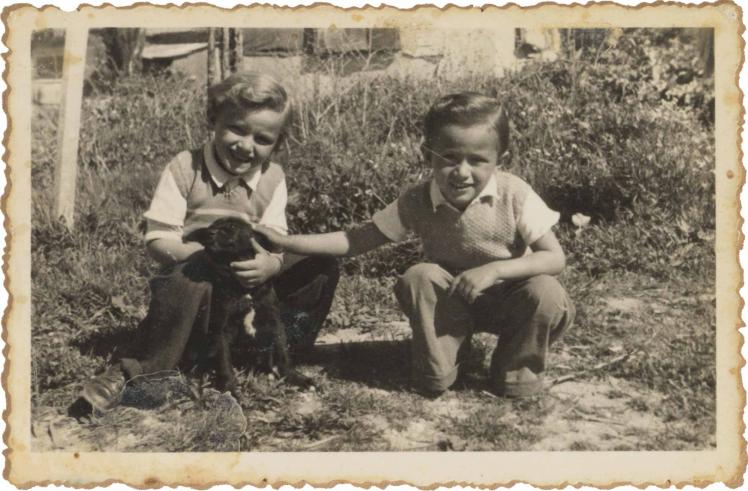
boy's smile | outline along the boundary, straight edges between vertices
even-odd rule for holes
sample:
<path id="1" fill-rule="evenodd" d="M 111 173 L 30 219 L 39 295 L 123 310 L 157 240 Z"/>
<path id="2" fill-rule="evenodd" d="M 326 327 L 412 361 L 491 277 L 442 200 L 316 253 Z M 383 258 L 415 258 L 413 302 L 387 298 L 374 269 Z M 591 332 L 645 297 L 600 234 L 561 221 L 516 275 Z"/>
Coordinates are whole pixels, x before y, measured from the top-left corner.
<path id="1" fill-rule="evenodd" d="M 214 143 L 219 162 L 229 172 L 235 175 L 240 175 L 245 173 L 255 166 L 263 164 L 270 158 L 280 137 L 286 118 L 283 113 L 267 109 L 249 110 L 241 108 L 231 108 L 221 111 L 217 116 L 214 126 Z"/>
<path id="2" fill-rule="evenodd" d="M 499 161 L 498 137 L 493 127 L 486 123 L 467 126 L 452 124 L 441 127 L 434 136 L 430 148 L 424 148 L 434 173 L 434 178 L 445 199 L 457 209 L 464 210 L 482 191 L 493 174 Z"/>

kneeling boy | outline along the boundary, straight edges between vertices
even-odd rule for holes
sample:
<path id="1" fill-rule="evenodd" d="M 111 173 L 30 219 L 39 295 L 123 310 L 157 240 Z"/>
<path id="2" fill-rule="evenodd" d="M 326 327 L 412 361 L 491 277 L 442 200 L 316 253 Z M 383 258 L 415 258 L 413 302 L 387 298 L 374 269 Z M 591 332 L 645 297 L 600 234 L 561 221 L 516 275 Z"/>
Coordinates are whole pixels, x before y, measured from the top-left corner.
<path id="1" fill-rule="evenodd" d="M 492 332 L 499 336 L 490 371 L 493 388 L 499 395 L 521 396 L 534 394 L 541 390 L 548 346 L 573 322 L 575 310 L 566 292 L 554 277 L 565 268 L 565 255 L 552 230 L 559 218 L 523 180 L 499 169 L 507 154 L 509 139 L 509 121 L 499 101 L 476 93 L 460 93 L 444 97 L 432 106 L 425 118 L 423 153 L 433 172 L 432 177 L 407 189 L 396 201 L 374 215 L 371 222 L 350 231 L 311 235 L 283 236 L 265 227 L 255 228 L 284 250 L 302 254 L 348 256 L 364 253 L 391 241 L 403 241 L 410 232 L 421 238 L 427 262 L 410 267 L 396 284 L 396 297 L 410 322 L 413 333 L 412 349 L 413 379 L 418 390 L 432 396 L 440 394 L 455 382 L 458 374 L 458 350 L 474 330 Z"/>

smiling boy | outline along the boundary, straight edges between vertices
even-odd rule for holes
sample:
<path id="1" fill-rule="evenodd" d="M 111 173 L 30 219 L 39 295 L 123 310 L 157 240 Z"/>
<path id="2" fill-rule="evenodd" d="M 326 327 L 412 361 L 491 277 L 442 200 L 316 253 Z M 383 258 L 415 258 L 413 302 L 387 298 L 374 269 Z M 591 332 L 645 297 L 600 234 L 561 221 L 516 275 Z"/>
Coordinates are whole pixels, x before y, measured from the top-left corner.
<path id="1" fill-rule="evenodd" d="M 144 215 L 147 221 L 145 240 L 148 253 L 164 267 L 162 273 L 151 280 L 151 302 L 132 356 L 119 359 L 105 371 L 84 385 L 81 395 L 95 409 L 106 410 L 116 405 L 125 382 L 135 376 L 176 368 L 194 348 L 202 357 L 211 311 L 217 308 L 211 283 L 193 272 L 192 263 L 204 260 L 203 245 L 194 240 L 194 232 L 207 227 L 220 218 L 235 217 L 249 224 L 260 223 L 282 234 L 288 233 L 285 210 L 288 197 L 283 167 L 270 159 L 283 140 L 290 119 L 291 103 L 284 88 L 271 77 L 253 71 L 231 76 L 209 89 L 207 114 L 213 137 L 200 148 L 181 152 L 165 168 L 156 187 L 150 207 Z M 292 351 L 309 351 L 329 311 L 339 275 L 337 263 L 333 258 L 296 258 L 285 263 L 282 254 L 270 254 L 256 243 L 254 259 L 231 263 L 232 273 L 242 287 L 249 289 L 274 278 L 274 287 L 281 303 L 281 314 L 286 321 L 287 335 Z"/>
<path id="2" fill-rule="evenodd" d="M 412 330 L 412 377 L 417 390 L 429 396 L 440 395 L 456 381 L 459 369 L 458 350 L 474 331 L 486 331 L 499 335 L 490 370 L 492 389 L 500 395 L 523 396 L 535 394 L 542 389 L 548 347 L 572 323 L 575 311 L 570 299 L 554 276 L 565 268 L 565 255 L 552 229 L 559 218 L 523 180 L 499 169 L 506 156 L 509 142 L 509 125 L 507 116 L 499 101 L 476 93 L 460 93 L 443 97 L 432 106 L 425 118 L 423 153 L 432 170 L 432 177 L 407 189 L 398 199 L 374 215 L 371 222 L 349 231 L 312 235 L 282 236 L 265 227 L 255 228 L 284 250 L 298 253 L 343 256 L 361 254 L 389 242 L 400 242 L 412 232 L 420 238 L 427 262 L 411 266 L 398 281 L 395 290 L 399 304 L 409 319 Z"/>

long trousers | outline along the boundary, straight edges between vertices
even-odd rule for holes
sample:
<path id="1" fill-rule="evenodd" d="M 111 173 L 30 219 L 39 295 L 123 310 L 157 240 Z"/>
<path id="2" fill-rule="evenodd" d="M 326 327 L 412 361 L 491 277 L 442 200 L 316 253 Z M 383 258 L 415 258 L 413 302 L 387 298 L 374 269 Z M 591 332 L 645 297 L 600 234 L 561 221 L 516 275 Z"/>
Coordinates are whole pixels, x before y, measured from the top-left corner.
<path id="1" fill-rule="evenodd" d="M 148 313 L 138 331 L 138 337 L 129 353 L 132 357 L 123 358 L 119 360 L 128 378 L 139 375 L 177 368 L 186 356 L 205 348 L 204 344 L 210 323 L 210 311 L 213 299 L 214 285 L 205 277 L 195 273 L 188 262 L 176 266 L 172 270 L 153 278 L 150 283 L 151 297 Z M 274 285 L 281 304 L 281 316 L 286 326 L 286 333 L 291 352 L 301 352 L 310 350 L 329 312 L 339 277 L 338 263 L 335 259 L 327 257 L 305 257 L 290 265 L 274 279 Z"/>
<path id="2" fill-rule="evenodd" d="M 541 275 L 518 281 L 506 281 L 488 288 L 471 305 L 457 294 L 449 295 L 448 291 L 454 276 L 437 264 L 423 263 L 409 268 L 396 284 L 395 293 L 402 309 L 409 319 L 413 333 L 412 346 L 412 374 L 414 382 L 419 388 L 430 391 L 444 391 L 456 381 L 459 367 L 458 352 L 464 341 L 474 332 L 490 332 L 499 336 L 489 372 L 491 382 L 499 391 L 506 381 L 506 374 L 526 367 L 539 376 L 545 371 L 547 349 L 573 321 L 575 310 L 569 297 L 558 281 L 551 276 Z"/>

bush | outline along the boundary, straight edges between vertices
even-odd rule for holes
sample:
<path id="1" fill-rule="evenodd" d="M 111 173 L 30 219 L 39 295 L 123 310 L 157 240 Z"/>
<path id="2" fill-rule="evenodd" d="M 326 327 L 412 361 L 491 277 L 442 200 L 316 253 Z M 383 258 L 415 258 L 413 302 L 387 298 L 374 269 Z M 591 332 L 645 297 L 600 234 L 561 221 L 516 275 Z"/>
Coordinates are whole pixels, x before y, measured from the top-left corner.
<path id="1" fill-rule="evenodd" d="M 632 215 L 639 221 L 655 220 L 663 224 L 687 217 L 695 227 L 714 227 L 713 132 L 701 116 L 710 93 L 708 83 L 694 67 L 693 53 L 677 31 L 627 30 L 622 35 L 557 61 L 532 64 L 502 78 L 479 78 L 414 80 L 367 75 L 353 81 L 349 89 L 303 102 L 297 109 L 291 137 L 280 160 L 285 164 L 292 196 L 288 211 L 292 230 L 304 232 L 336 230 L 362 222 L 393 199 L 409 184 L 429 175 L 419 153 L 421 116 L 438 96 L 458 90 L 472 90 L 500 96 L 507 106 L 513 122 L 510 169 L 526 178 L 553 208 L 560 210 L 565 217 L 578 211 L 610 223 Z M 102 242 L 132 243 L 131 233 L 149 202 L 157 176 L 167 161 L 179 151 L 199 146 L 207 136 L 204 89 L 188 79 L 171 76 L 144 75 L 120 79 L 104 94 L 93 94 L 84 101 L 79 156 L 81 165 L 77 211 L 84 229 L 102 229 Z M 54 146 L 33 146 L 35 194 L 36 229 L 48 223 L 47 198 L 37 196 L 39 190 L 50 188 Z M 401 259 L 413 259 L 419 252 L 411 244 L 373 255 L 361 269 L 381 273 L 400 269 Z M 673 96 L 678 76 L 689 59 L 692 85 L 703 95 L 686 98 Z M 40 112 L 34 119 L 34 132 L 53 142 L 55 113 Z M 124 239 L 115 238 L 125 223 Z"/>
<path id="2" fill-rule="evenodd" d="M 641 224 L 654 220 L 671 235 L 678 233 L 673 223 L 687 218 L 695 228 L 714 228 L 714 135 L 706 117 L 711 80 L 694 71 L 692 100 L 701 104 L 683 104 L 683 98 L 675 97 L 677 66 L 696 55 L 677 37 L 650 30 L 628 30 L 594 50 L 585 50 L 567 59 L 526 65 L 522 70 L 499 79 L 473 77 L 454 80 L 420 80 L 416 91 L 413 81 L 383 77 L 361 80 L 343 95 L 334 93 L 302 108 L 296 119 L 297 137 L 291 147 L 288 167 L 290 186 L 304 198 L 289 207 L 291 226 L 300 231 L 324 231 L 344 228 L 369 218 L 372 212 L 395 198 L 403 187 L 424 177 L 429 172 L 418 153 L 421 117 L 438 96 L 455 91 L 472 90 L 502 97 L 513 120 L 510 170 L 526 178 L 545 199 L 566 218 L 577 211 L 594 217 L 597 222 L 614 222 L 632 217 Z M 418 254 L 413 247 L 400 248 L 391 256 L 374 255 L 363 262 L 360 271 L 401 271 L 400 263 Z M 370 101 L 378 101 L 374 112 Z"/>
<path id="3" fill-rule="evenodd" d="M 179 151 L 201 145 L 208 133 L 205 115 L 205 90 L 192 80 L 177 77 L 146 75 L 118 79 L 110 94 L 97 95 L 84 99 L 79 154 L 80 161 L 83 165 L 100 168 L 120 170 L 129 166 L 154 166 L 161 167 Z"/>

